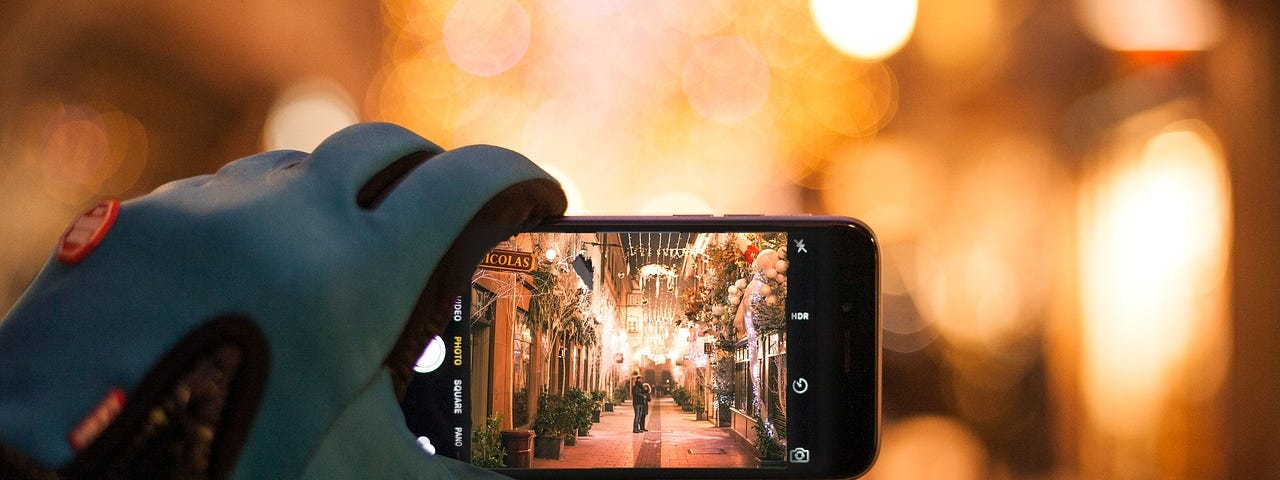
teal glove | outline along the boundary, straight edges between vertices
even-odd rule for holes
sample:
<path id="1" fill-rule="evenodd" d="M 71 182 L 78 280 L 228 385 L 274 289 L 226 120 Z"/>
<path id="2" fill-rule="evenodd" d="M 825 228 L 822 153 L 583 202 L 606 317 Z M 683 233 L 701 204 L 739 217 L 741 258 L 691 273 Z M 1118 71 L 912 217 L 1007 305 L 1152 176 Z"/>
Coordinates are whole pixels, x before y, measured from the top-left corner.
<path id="1" fill-rule="evenodd" d="M 80 219 L 62 240 L 59 249 L 0 326 L 0 478 L 44 478 L 56 475 L 98 478 L 457 478 L 488 473 L 458 462 L 425 454 L 405 426 L 397 400 L 426 341 L 443 328 L 446 299 L 463 293 L 468 276 L 485 250 L 522 228 L 564 211 L 566 201 L 557 183 L 525 158 L 500 147 L 474 146 L 447 152 L 398 126 L 363 123 L 334 134 L 309 155 L 293 151 L 268 152 L 232 162 L 216 173 L 167 184 L 148 195 L 120 204 L 106 202 Z"/>

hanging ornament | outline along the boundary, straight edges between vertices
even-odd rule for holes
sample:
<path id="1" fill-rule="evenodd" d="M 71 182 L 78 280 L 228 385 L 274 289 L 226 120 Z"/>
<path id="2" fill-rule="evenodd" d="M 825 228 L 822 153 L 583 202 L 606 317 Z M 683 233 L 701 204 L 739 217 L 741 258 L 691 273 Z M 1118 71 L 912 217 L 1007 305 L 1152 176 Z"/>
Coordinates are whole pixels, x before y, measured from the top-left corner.
<path id="1" fill-rule="evenodd" d="M 740 297 L 730 297 L 728 302 L 732 305 L 738 305 L 740 301 Z"/>
<path id="2" fill-rule="evenodd" d="M 772 249 L 766 249 L 759 252 L 752 264 L 754 271 L 763 271 L 773 267 L 778 260 L 778 253 Z"/>
<path id="3" fill-rule="evenodd" d="M 731 285 L 728 289 L 729 294 L 732 295 L 737 295 L 739 292 L 739 287 L 736 285 Z"/>
<path id="4" fill-rule="evenodd" d="M 737 289 L 739 292 L 747 287 L 747 280 L 744 278 L 737 280 L 734 285 Z"/>
<path id="5" fill-rule="evenodd" d="M 765 270 L 765 273 L 764 273 L 766 277 L 772 279 L 777 277 L 778 271 L 774 268 L 770 268 Z"/>
<path id="6" fill-rule="evenodd" d="M 789 265 L 787 261 L 779 259 L 775 264 L 774 269 L 779 273 L 785 273 Z"/>
<path id="7" fill-rule="evenodd" d="M 787 277 L 779 272 L 775 279 L 781 284 L 785 284 L 787 281 Z"/>
<path id="8" fill-rule="evenodd" d="M 773 305 L 777 303 L 777 297 L 774 295 L 767 295 L 765 298 L 765 303 L 768 305 Z"/>
<path id="9" fill-rule="evenodd" d="M 769 296 L 772 292 L 772 288 L 767 284 L 763 284 L 759 287 L 758 291 L 760 295 Z"/>
<path id="10" fill-rule="evenodd" d="M 713 315 L 718 316 L 723 314 L 724 312 L 724 307 L 721 305 L 714 305 L 711 310 Z"/>

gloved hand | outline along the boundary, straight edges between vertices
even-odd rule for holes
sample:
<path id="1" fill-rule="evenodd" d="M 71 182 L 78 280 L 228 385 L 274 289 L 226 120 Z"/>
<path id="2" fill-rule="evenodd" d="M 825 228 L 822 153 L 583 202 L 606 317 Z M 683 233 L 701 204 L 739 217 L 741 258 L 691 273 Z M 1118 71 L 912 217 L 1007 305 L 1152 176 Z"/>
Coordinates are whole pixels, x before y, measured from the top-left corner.
<path id="1" fill-rule="evenodd" d="M 267 152 L 232 162 L 216 173 L 171 183 L 125 203 L 106 202 L 82 216 L 64 236 L 58 250 L 0 326 L 0 478 L 68 476 L 98 478 L 456 478 L 488 473 L 452 460 L 426 455 L 405 426 L 396 398 L 425 342 L 444 327 L 446 299 L 464 293 L 470 273 L 485 251 L 522 227 L 563 212 L 566 201 L 557 183 L 521 155 L 499 148 L 479 145 L 447 152 L 398 126 L 363 123 L 334 134 L 309 155 L 294 151 Z"/>

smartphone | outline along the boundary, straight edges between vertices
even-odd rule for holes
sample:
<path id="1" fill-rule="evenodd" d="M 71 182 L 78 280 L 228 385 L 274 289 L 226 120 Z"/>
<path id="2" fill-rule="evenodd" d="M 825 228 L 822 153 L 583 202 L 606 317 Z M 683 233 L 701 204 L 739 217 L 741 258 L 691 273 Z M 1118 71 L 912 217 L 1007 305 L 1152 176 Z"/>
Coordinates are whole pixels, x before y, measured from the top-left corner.
<path id="1" fill-rule="evenodd" d="M 555 219 L 500 243 L 487 254 L 472 277 L 468 294 L 453 299 L 448 329 L 430 341 L 418 363 L 402 404 L 408 425 L 427 450 L 489 468 L 515 478 L 849 478 L 865 473 L 876 457 L 879 442 L 880 388 L 879 254 L 875 237 L 865 224 L 842 216 L 567 217 Z"/>

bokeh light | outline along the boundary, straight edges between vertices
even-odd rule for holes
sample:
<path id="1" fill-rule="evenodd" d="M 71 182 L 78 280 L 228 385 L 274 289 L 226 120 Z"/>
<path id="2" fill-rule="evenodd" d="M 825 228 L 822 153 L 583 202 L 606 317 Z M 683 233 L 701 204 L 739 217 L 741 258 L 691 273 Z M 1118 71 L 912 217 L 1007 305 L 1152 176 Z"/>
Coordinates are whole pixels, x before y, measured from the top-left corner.
<path id="1" fill-rule="evenodd" d="M 974 480 L 990 478 L 987 465 L 989 461 L 988 453 L 980 438 L 971 430 L 956 420 L 942 416 L 931 415 L 911 418 L 903 421 L 885 425 L 880 452 L 876 464 L 864 478 L 871 480 L 898 479 L 948 480 Z"/>
<path id="2" fill-rule="evenodd" d="M 1207 49 L 1217 42 L 1223 28 L 1223 14 L 1215 0 L 1075 0 L 1077 15 L 1086 30 L 1097 42 L 1110 49 L 1124 51 L 1158 52 L 1175 51 L 1195 51 Z"/>
<path id="3" fill-rule="evenodd" d="M 516 65 L 526 53 L 530 45 L 531 26 L 529 12 L 516 0 L 459 0 L 452 8 L 443 23 L 443 41 L 451 60 L 461 69 L 477 76 L 493 76 L 506 71 Z"/>
<path id="4" fill-rule="evenodd" d="M 1231 198 L 1223 156 L 1212 131 L 1198 120 L 1174 121 L 1150 136 L 1129 132 L 1120 140 L 1108 167 L 1082 192 L 1080 241 L 1084 350 L 1082 381 L 1092 421 L 1100 430 L 1124 438 L 1154 438 L 1174 384 L 1172 378 L 1190 375 L 1198 379 L 1193 388 L 1205 395 L 1219 386 L 1226 362 L 1223 320 L 1225 301 L 1223 294 L 1231 227 Z"/>
<path id="5" fill-rule="evenodd" d="M 331 134 L 358 121 L 358 117 L 354 103 L 345 89 L 331 79 L 315 78 L 299 82 L 285 89 L 278 97 L 267 116 L 263 137 L 264 147 L 269 150 L 288 149 L 311 151 Z"/>
<path id="6" fill-rule="evenodd" d="M 657 0 L 649 3 L 657 10 L 668 25 L 677 30 L 692 35 L 707 35 L 715 33 L 723 29 L 732 22 L 746 2 L 739 0 L 710 0 L 700 1 L 672 0 Z"/>
<path id="7" fill-rule="evenodd" d="M 937 219 L 944 200 L 946 172 L 935 155 L 899 138 L 884 137 L 869 145 L 851 145 L 834 157 L 821 188 L 823 204 L 827 210 L 848 212 L 875 226 L 878 238 L 890 244 L 895 244 L 913 241 Z"/>
<path id="8" fill-rule="evenodd" d="M 810 0 L 812 17 L 822 35 L 838 50 L 855 58 L 866 61 L 880 60 L 897 52 L 909 39 L 914 29 L 918 5 L 916 0 Z"/>
<path id="9" fill-rule="evenodd" d="M 29 110 L 44 123 L 43 129 L 32 139 L 39 143 L 37 157 L 40 161 L 44 193 L 68 206 L 77 206 L 97 195 L 118 195 L 132 188 L 140 177 L 148 159 L 148 145 L 146 132 L 135 117 L 104 104 L 81 104 L 77 105 L 50 105 Z"/>
<path id="10" fill-rule="evenodd" d="M 684 68 L 682 85 L 690 103 L 698 113 L 709 119 L 728 123 L 742 120 L 758 111 L 768 97 L 770 81 L 769 67 L 763 55 L 751 44 L 738 37 L 715 37 L 703 41 L 694 48 Z"/>
<path id="11" fill-rule="evenodd" d="M 666 192 L 655 196 L 641 206 L 639 213 L 649 215 L 696 214 L 712 214 L 718 212 L 707 201 L 695 194 L 688 192 Z"/>

